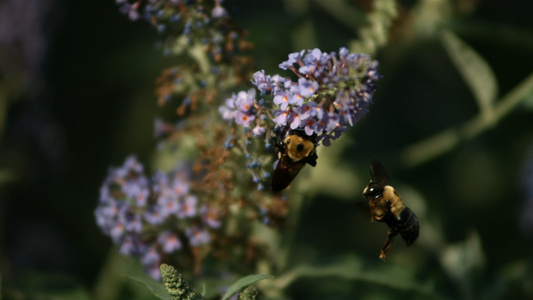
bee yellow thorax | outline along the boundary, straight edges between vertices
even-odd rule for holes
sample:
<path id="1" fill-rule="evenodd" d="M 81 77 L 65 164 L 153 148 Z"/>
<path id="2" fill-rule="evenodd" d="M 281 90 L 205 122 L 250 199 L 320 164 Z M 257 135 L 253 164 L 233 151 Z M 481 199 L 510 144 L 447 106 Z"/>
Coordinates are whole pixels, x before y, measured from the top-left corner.
<path id="1" fill-rule="evenodd" d="M 313 150 L 314 146 L 312 142 L 301 137 L 297 135 L 290 135 L 285 138 L 285 143 L 287 151 L 287 155 L 294 161 L 299 161 L 309 156 Z"/>
<path id="2" fill-rule="evenodd" d="M 400 196 L 392 186 L 388 185 L 384 187 L 383 195 L 383 199 L 389 200 L 390 204 L 390 210 L 393 215 L 397 218 L 399 218 L 400 214 L 405 208 Z"/>

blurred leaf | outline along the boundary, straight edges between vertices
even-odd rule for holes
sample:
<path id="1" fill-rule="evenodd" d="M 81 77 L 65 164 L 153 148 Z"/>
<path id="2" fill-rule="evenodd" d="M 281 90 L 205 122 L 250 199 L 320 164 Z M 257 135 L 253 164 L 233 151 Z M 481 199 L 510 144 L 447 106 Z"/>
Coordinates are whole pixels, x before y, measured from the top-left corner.
<path id="1" fill-rule="evenodd" d="M 6 169 L 0 169 L 0 185 L 6 184 L 8 183 L 14 179 L 14 175 L 13 174 L 10 170 Z"/>
<path id="2" fill-rule="evenodd" d="M 507 114 L 515 108 L 519 103 L 523 103 L 533 97 L 533 73 L 532 73 L 510 91 L 499 101 L 494 110 L 495 112 L 495 119 L 497 120 L 501 118 Z"/>
<path id="3" fill-rule="evenodd" d="M 315 23 L 313 23 L 311 18 L 307 18 L 292 29 L 291 36 L 294 45 L 298 45 L 302 48 L 306 48 L 310 49 L 314 48 L 318 44 L 316 35 Z"/>
<path id="4" fill-rule="evenodd" d="M 453 17 L 452 10 L 453 12 L 453 2 L 445 0 L 425 0 L 416 2 L 418 3 L 413 7 L 411 19 L 413 24 L 412 34 L 419 37 L 430 37 L 435 35 L 441 26 Z"/>
<path id="5" fill-rule="evenodd" d="M 402 155 L 402 160 L 409 166 L 417 165 L 437 157 L 454 148 L 460 143 L 460 135 L 454 129 L 447 129 L 417 143 L 407 146 Z"/>
<path id="6" fill-rule="evenodd" d="M 143 284 L 158 298 L 164 300 L 172 300 L 172 299 L 169 293 L 164 286 L 164 285 L 158 282 L 147 276 L 145 277 L 140 277 L 128 275 L 123 275 L 133 280 Z"/>
<path id="7" fill-rule="evenodd" d="M 361 10 L 345 1 L 341 0 L 317 0 L 313 2 L 321 7 L 325 11 L 327 12 L 339 22 L 343 24 L 348 28 L 353 29 L 360 28 L 363 24 L 366 19 L 365 14 Z"/>
<path id="8" fill-rule="evenodd" d="M 533 93 L 529 94 L 530 95 L 525 96 L 524 101 L 523 103 L 525 108 L 528 110 L 533 110 Z"/>
<path id="9" fill-rule="evenodd" d="M 92 293 L 95 299 L 118 299 L 122 293 L 127 293 L 135 295 L 135 298 L 129 298 L 132 299 L 156 299 L 149 290 L 135 281 L 130 280 L 123 274 L 128 274 L 129 276 L 140 277 L 145 276 L 145 271 L 139 260 L 133 257 L 120 254 L 118 250 L 113 246 L 108 253 L 109 253 L 105 262 L 101 268 L 100 272 L 93 285 Z"/>
<path id="10" fill-rule="evenodd" d="M 450 31 L 443 31 L 442 38 L 446 49 L 455 65 L 472 92 L 475 98 L 483 116 L 489 119 L 492 119 L 492 109 L 498 93 L 498 85 L 493 72 L 487 62 L 474 50 L 467 44 Z"/>
<path id="11" fill-rule="evenodd" d="M 273 276 L 271 275 L 259 274 L 257 275 L 251 275 L 244 277 L 240 279 L 229 287 L 229 288 L 223 297 L 222 300 L 226 300 L 236 293 L 240 290 L 244 288 L 261 280 L 266 279 L 273 278 Z"/>
<path id="12" fill-rule="evenodd" d="M 91 297 L 81 284 L 71 276 L 65 274 L 32 272 L 30 273 L 26 273 L 22 285 L 17 287 L 7 287 L 3 288 L 6 299 L 28 299 L 73 300 L 89 300 Z"/>
<path id="13" fill-rule="evenodd" d="M 422 284 L 417 280 L 414 273 L 410 269 L 388 263 L 379 268 L 364 268 L 363 262 L 358 257 L 352 256 L 345 256 L 324 263 L 316 264 L 308 264 L 296 267 L 286 272 L 272 281 L 273 288 L 281 289 L 285 289 L 299 279 L 306 278 L 316 278 L 337 277 L 341 279 L 366 282 L 394 289 L 414 293 L 412 294 L 422 296 L 428 299 L 444 299 L 444 297 L 435 293 L 432 284 Z"/>
<path id="14" fill-rule="evenodd" d="M 504 299 L 511 289 L 514 295 L 519 295 L 523 293 L 521 299 L 532 299 L 533 295 L 533 285 L 531 284 L 533 281 L 533 265 L 531 261 L 525 260 L 521 260 L 505 265 L 502 269 L 495 273 L 495 276 L 493 281 L 487 283 L 483 292 L 483 299 L 488 300 Z"/>
<path id="15" fill-rule="evenodd" d="M 367 25 L 359 26 L 353 28 L 357 28 L 357 33 L 358 39 L 350 42 L 349 47 L 351 51 L 371 54 L 374 55 L 378 49 L 386 45 L 388 41 L 390 33 L 390 29 L 393 21 L 398 15 L 398 11 L 396 1 L 392 0 L 373 0 L 373 10 L 365 15 Z"/>
<path id="16" fill-rule="evenodd" d="M 441 251 L 439 259 L 445 271 L 458 285 L 462 292 L 463 299 L 473 299 L 473 290 L 474 276 L 476 272 L 483 269 L 485 262 L 484 254 L 482 250 L 480 237 L 477 232 L 473 232 L 468 235 L 467 239 L 463 242 L 448 246 Z"/>
<path id="17" fill-rule="evenodd" d="M 347 138 L 337 140 L 335 147 L 321 147 L 317 148 L 318 154 L 320 161 L 314 169 L 308 168 L 302 172 L 308 172 L 308 180 L 301 180 L 297 181 L 297 190 L 308 195 L 319 193 L 323 193 L 329 196 L 352 200 L 353 194 L 357 195 L 363 187 L 362 181 L 354 171 L 354 167 L 341 159 L 342 153 L 352 141 Z M 331 178 L 335 178 L 335 180 L 328 180 Z"/>
<path id="18" fill-rule="evenodd" d="M 477 233 L 473 232 L 468 235 L 467 239 L 463 242 L 451 245 L 442 250 L 440 256 L 440 260 L 444 268 L 450 276 L 455 279 L 464 279 L 474 268 L 482 268 L 484 265 L 484 256 L 482 251 L 480 238 Z"/>
<path id="19" fill-rule="evenodd" d="M 190 57 L 194 58 L 195 62 L 197 63 L 201 70 L 203 74 L 210 74 L 210 70 L 211 66 L 210 62 L 203 45 L 197 43 L 190 47 L 190 48 L 188 53 Z"/>
<path id="20" fill-rule="evenodd" d="M 489 119 L 482 115 L 474 117 L 463 125 L 458 129 L 446 129 L 417 143 L 407 146 L 401 155 L 405 165 L 411 167 L 418 165 L 435 158 L 455 148 L 459 143 L 470 139 L 478 135 L 495 124 L 508 114 L 520 104 L 529 99 L 533 93 L 533 73 L 532 73 L 500 99 L 491 110 L 491 118 Z"/>

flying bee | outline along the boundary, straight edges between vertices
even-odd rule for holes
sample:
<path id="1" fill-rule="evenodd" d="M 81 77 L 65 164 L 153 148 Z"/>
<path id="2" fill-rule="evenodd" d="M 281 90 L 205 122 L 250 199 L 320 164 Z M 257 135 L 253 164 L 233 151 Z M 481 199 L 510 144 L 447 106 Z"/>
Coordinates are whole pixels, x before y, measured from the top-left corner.
<path id="1" fill-rule="evenodd" d="M 384 261 L 393 244 L 393 238 L 399 233 L 407 246 L 411 245 L 417 238 L 419 234 L 419 223 L 415 214 L 407 207 L 403 203 L 400 196 L 392 186 L 390 186 L 387 174 L 383 166 L 378 161 L 372 161 L 370 168 L 371 182 L 364 188 L 363 195 L 368 201 L 371 219 L 380 222 L 384 222 L 390 229 L 386 240 L 379 257 Z"/>
<path id="2" fill-rule="evenodd" d="M 316 151 L 317 144 L 316 141 L 316 135 L 310 136 L 306 135 L 302 129 L 297 129 L 288 131 L 282 127 L 276 127 L 273 132 L 271 138 L 272 143 L 276 146 L 278 153 L 279 160 L 272 177 L 271 186 L 273 192 L 277 193 L 285 189 L 293 180 L 306 163 L 314 167 L 318 158 Z"/>

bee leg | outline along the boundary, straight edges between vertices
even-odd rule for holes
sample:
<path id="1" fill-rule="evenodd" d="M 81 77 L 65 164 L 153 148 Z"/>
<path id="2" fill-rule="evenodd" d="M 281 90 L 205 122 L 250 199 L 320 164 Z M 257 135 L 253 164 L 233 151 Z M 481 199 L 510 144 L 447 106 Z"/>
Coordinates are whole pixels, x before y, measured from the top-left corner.
<path id="1" fill-rule="evenodd" d="M 398 233 L 397 231 L 393 230 L 392 230 L 388 232 L 388 235 L 385 244 L 384 244 L 380 253 L 380 259 L 383 259 L 381 260 L 386 261 L 386 256 L 390 250 L 393 244 L 393 239 Z"/>

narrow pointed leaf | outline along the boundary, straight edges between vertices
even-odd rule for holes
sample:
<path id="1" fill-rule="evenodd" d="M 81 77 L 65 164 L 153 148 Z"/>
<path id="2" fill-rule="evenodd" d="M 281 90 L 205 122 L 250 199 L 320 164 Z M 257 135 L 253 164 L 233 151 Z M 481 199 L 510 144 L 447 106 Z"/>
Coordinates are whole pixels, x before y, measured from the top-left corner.
<path id="1" fill-rule="evenodd" d="M 263 279 L 273 278 L 273 276 L 271 275 L 257 274 L 259 275 L 251 275 L 244 277 L 240 279 L 229 287 L 229 288 L 223 297 L 222 300 L 226 300 L 236 293 L 240 290 Z"/>
<path id="2" fill-rule="evenodd" d="M 345 280 L 349 280 L 369 283 L 378 286 L 382 286 L 390 289 L 407 292 L 421 297 L 421 299 L 438 299 L 442 300 L 448 299 L 436 293 L 431 282 L 420 282 L 413 271 L 407 268 L 387 263 L 378 268 L 365 266 L 364 260 L 358 257 L 349 255 L 318 263 L 307 264 L 298 266 L 288 270 L 268 283 L 270 288 L 279 289 L 286 289 L 297 281 L 306 278 L 339 278 Z"/>
<path id="3" fill-rule="evenodd" d="M 144 278 L 138 277 L 137 276 L 125 275 L 127 277 L 132 280 L 136 281 L 145 285 L 152 293 L 154 295 L 158 298 L 164 300 L 172 300 L 171 296 L 165 288 L 164 285 L 148 277 Z"/>
<path id="4" fill-rule="evenodd" d="M 455 65 L 473 94 L 476 100 L 482 114 L 486 117 L 490 117 L 492 113 L 493 104 L 496 99 L 498 92 L 498 85 L 496 79 L 492 70 L 486 61 L 474 50 L 467 44 L 450 31 L 443 31 L 442 38 L 446 49 Z"/>

